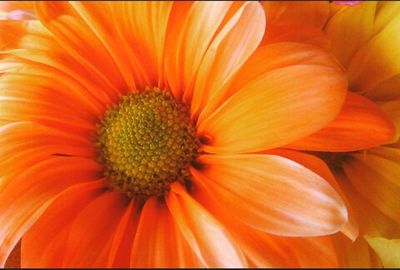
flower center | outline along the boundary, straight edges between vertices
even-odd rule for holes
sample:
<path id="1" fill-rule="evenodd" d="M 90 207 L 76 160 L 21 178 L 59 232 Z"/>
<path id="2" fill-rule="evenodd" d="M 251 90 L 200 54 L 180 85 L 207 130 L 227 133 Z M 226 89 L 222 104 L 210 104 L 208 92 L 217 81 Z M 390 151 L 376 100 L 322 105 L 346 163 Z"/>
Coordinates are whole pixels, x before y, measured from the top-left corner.
<path id="1" fill-rule="evenodd" d="M 108 179 L 112 188 L 120 190 L 130 197 L 135 196 L 149 197 L 154 195 L 159 196 L 168 191 L 170 183 L 177 180 L 184 181 L 189 175 L 189 165 L 196 157 L 198 153 L 198 145 L 195 134 L 195 130 L 190 121 L 187 107 L 176 102 L 174 98 L 167 92 L 154 88 L 138 93 L 132 93 L 123 97 L 117 106 L 107 110 L 98 129 L 98 145 L 100 153 L 100 161 L 105 165 L 105 174 Z"/>

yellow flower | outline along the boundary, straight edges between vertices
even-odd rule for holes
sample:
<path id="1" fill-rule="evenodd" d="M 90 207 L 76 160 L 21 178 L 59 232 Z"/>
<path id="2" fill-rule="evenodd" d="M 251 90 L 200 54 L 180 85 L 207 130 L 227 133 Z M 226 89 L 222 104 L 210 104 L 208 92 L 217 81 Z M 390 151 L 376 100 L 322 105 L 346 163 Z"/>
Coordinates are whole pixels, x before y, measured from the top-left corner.
<path id="1" fill-rule="evenodd" d="M 400 149 L 398 144 L 392 144 L 399 141 L 400 121 L 400 37 L 398 33 L 400 25 L 400 2 L 374 2 L 370 1 L 354 6 L 345 6 L 332 3 L 298 3 L 301 12 L 295 16 L 290 16 L 295 10 L 295 6 L 280 2 L 264 3 L 266 13 L 274 14 L 271 28 L 279 28 L 307 24 L 310 30 L 302 33 L 284 35 L 275 30 L 274 40 L 299 41 L 316 44 L 332 51 L 345 69 L 349 82 L 349 93 L 341 114 L 325 128 L 313 135 L 291 144 L 287 147 L 299 150 L 308 150 L 312 147 L 318 157 L 326 161 L 349 201 L 353 210 L 349 219 L 357 222 L 360 228 L 361 236 L 354 244 L 338 235 L 339 250 L 344 266 L 372 266 L 380 264 L 369 249 L 363 237 L 364 236 L 385 267 L 400 267 L 400 260 L 398 256 L 400 249 L 399 241 L 394 239 L 400 238 L 400 200 L 398 196 L 400 189 Z M 394 137 L 391 131 L 393 123 L 396 128 Z"/>

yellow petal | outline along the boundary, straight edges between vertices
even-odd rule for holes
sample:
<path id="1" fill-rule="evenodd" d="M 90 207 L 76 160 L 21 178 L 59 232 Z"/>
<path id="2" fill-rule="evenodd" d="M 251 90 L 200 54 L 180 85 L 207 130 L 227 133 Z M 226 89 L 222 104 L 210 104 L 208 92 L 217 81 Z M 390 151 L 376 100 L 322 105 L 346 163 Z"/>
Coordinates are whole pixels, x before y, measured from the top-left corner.
<path id="1" fill-rule="evenodd" d="M 383 147 L 379 147 L 368 151 L 364 154 L 353 154 L 352 159 L 345 162 L 343 166 L 348 177 L 355 189 L 359 192 L 378 209 L 391 218 L 395 220 L 400 220 L 400 206 L 398 196 L 400 192 L 400 184 L 399 180 L 400 172 L 400 166 L 399 162 L 400 158 L 400 149 L 395 149 Z"/>
<path id="2" fill-rule="evenodd" d="M 374 32 L 374 22 L 376 6 L 376 2 L 368 2 L 366 1 L 359 5 L 352 7 L 345 7 L 339 10 L 329 21 L 325 29 L 332 42 L 332 51 L 346 68 L 347 67 L 353 55 L 371 36 Z"/>
<path id="3" fill-rule="evenodd" d="M 382 261 L 383 267 L 388 268 L 400 268 L 400 239 L 388 239 L 381 237 L 377 237 L 365 236 L 365 238 L 368 242 L 372 248 L 378 255 Z"/>

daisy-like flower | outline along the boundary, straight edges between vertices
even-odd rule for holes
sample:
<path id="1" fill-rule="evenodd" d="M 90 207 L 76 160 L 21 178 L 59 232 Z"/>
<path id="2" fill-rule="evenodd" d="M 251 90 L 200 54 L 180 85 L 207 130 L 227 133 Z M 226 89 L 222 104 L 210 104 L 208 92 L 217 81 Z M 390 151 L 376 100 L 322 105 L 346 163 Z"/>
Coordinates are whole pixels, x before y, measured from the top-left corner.
<path id="1" fill-rule="evenodd" d="M 290 147 L 300 150 L 313 149 L 318 157 L 326 161 L 347 196 L 353 210 L 350 219 L 359 224 L 361 236 L 354 244 L 338 235 L 338 250 L 344 266 L 355 266 L 359 267 L 376 266 L 382 264 L 386 267 L 399 267 L 400 237 L 400 201 L 398 197 L 400 190 L 400 157 L 399 138 L 400 116 L 399 49 L 400 42 L 398 31 L 400 24 L 400 4 L 395 2 L 364 2 L 354 6 L 341 6 L 334 3 L 303 4 L 304 9 L 309 8 L 292 21 L 285 14 L 293 12 L 293 8 L 285 3 L 264 3 L 271 11 L 283 10 L 275 18 L 275 27 L 303 24 L 308 24 L 309 29 L 327 35 L 327 42 L 321 42 L 322 38 L 310 39 L 311 35 L 289 35 L 277 37 L 289 40 L 302 40 L 306 42 L 323 45 L 334 53 L 346 70 L 349 81 L 349 94 L 342 111 L 335 120 L 322 130 L 305 139 L 291 144 Z M 368 246 L 365 238 L 382 261 L 377 263 L 376 256 Z M 394 123 L 396 130 L 394 136 L 392 131 Z"/>
<path id="2" fill-rule="evenodd" d="M 332 254 L 332 243 L 322 236 L 338 232 L 347 221 L 347 211 L 343 200 L 331 185 L 318 174 L 294 161 L 274 153 L 276 149 L 320 130 L 337 115 L 344 101 L 347 87 L 345 75 L 331 54 L 313 45 L 280 42 L 257 49 L 263 37 L 266 23 L 263 9 L 258 2 L 38 2 L 35 7 L 39 21 L 18 22 L 15 29 L 20 29 L 2 45 L 0 88 L 0 174 L 0 260 L 1 264 L 22 237 L 21 261 L 22 267 L 87 266 L 177 267 L 299 266 L 323 260 L 329 265 L 335 265 L 335 257 L 310 258 L 314 246 L 319 253 Z"/>

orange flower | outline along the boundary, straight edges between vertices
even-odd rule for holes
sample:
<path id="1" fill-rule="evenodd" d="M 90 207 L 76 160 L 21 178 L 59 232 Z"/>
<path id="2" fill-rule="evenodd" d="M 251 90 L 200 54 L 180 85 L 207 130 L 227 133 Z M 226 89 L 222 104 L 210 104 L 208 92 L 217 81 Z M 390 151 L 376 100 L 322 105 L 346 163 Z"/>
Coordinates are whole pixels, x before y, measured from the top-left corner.
<path id="1" fill-rule="evenodd" d="M 293 43 L 276 43 L 257 49 L 264 35 L 265 19 L 262 7 L 256 2 L 106 2 L 38 2 L 35 13 L 40 20 L 21 23 L 23 31 L 12 36 L 2 53 L 0 115 L 1 188 L 0 193 L 0 260 L 2 264 L 18 241 L 22 238 L 22 267 L 66 266 L 71 267 L 104 266 L 135 267 L 209 267 L 337 265 L 330 239 L 322 236 L 338 232 L 347 221 L 347 210 L 340 196 L 322 177 L 296 162 L 269 151 L 296 141 L 322 128 L 336 116 L 344 101 L 347 84 L 343 72 L 329 54 L 315 46 Z M 313 252 L 321 254 L 318 258 L 310 257 Z"/>
<path id="2" fill-rule="evenodd" d="M 305 24 L 313 31 L 321 34 L 319 39 L 311 39 L 308 33 L 281 35 L 277 32 L 275 39 L 298 40 L 314 44 L 318 43 L 333 52 L 346 70 L 349 81 L 349 92 L 342 111 L 337 118 L 320 131 L 312 135 L 290 144 L 289 148 L 300 150 L 314 150 L 317 156 L 326 161 L 347 197 L 351 206 L 350 219 L 359 224 L 361 233 L 382 261 L 377 263 L 375 255 L 361 236 L 354 244 L 338 236 L 338 251 L 342 260 L 342 265 L 361 267 L 374 266 L 382 264 L 386 267 L 400 267 L 399 255 L 400 245 L 396 239 L 400 238 L 400 202 L 398 198 L 400 168 L 399 164 L 400 156 L 399 146 L 393 143 L 399 140 L 400 128 L 400 99 L 399 90 L 400 61 L 398 48 L 400 44 L 398 32 L 400 24 L 400 4 L 395 2 L 365 2 L 353 7 L 324 3 L 302 3 L 304 10 L 292 21 L 285 15 L 295 11 L 285 3 L 263 3 L 270 13 L 282 10 L 274 21 L 272 28 L 276 27 Z M 313 171 L 324 171 L 322 167 Z"/>

